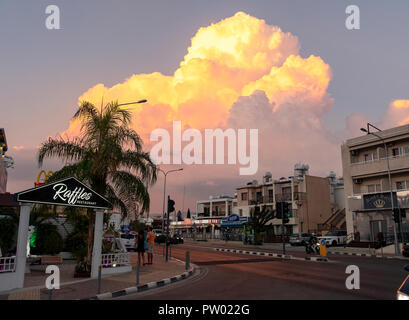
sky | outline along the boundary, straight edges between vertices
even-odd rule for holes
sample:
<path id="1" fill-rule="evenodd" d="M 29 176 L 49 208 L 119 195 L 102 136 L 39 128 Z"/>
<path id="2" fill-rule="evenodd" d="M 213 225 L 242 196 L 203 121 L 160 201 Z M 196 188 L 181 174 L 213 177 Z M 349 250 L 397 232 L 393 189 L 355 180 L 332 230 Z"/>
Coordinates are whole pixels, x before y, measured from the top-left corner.
<path id="1" fill-rule="evenodd" d="M 254 179 L 260 180 L 265 171 L 270 171 L 275 178 L 291 175 L 294 163 L 309 163 L 311 174 L 325 176 L 331 169 L 341 176 L 340 144 L 347 138 L 360 135 L 359 129 L 369 121 L 384 129 L 409 122 L 409 63 L 407 57 L 409 50 L 409 1 L 353 1 L 360 9 L 360 30 L 347 30 L 345 9 L 352 1 L 268 1 L 208 0 L 171 1 L 55 0 L 39 1 L 3 0 L 0 4 L 0 127 L 5 127 L 9 148 L 8 154 L 15 159 L 14 169 L 9 169 L 8 192 L 15 192 L 31 188 L 40 169 L 36 162 L 38 147 L 47 137 L 62 134 L 73 136 L 77 135 L 79 125 L 70 121 L 80 100 L 87 99 L 99 104 L 102 99 L 115 99 L 122 103 L 146 98 L 148 103 L 133 108 L 133 128 L 143 137 L 147 151 L 153 146 L 148 136 L 156 128 L 171 128 L 172 120 L 181 120 L 183 129 L 196 128 L 202 132 L 208 128 L 259 128 L 258 172 L 253 176 L 240 176 L 236 165 L 182 165 L 184 171 L 168 175 L 167 192 L 176 200 L 176 209 L 195 210 L 195 201 L 219 194 L 233 194 L 236 187 Z M 60 8 L 61 30 L 47 30 L 45 8 L 51 4 Z M 162 211 L 163 179 L 161 175 L 155 186 L 151 188 L 152 212 Z M 58 161 L 45 161 L 44 170 L 56 170 L 61 166 Z M 164 170 L 173 169 L 175 165 L 160 165 Z"/>

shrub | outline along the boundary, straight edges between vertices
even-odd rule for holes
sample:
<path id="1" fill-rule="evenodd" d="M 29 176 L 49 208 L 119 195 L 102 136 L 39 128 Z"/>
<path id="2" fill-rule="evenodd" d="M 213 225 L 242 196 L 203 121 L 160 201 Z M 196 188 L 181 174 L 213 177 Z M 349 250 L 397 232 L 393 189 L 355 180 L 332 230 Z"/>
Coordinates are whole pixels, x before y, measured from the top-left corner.
<path id="1" fill-rule="evenodd" d="M 62 251 L 63 247 L 63 240 L 60 234 L 59 234 L 55 225 L 44 223 L 46 224 L 40 224 L 37 228 L 36 247 L 33 248 L 33 253 L 38 254 L 49 254 L 53 255 L 58 253 Z"/>
<path id="2" fill-rule="evenodd" d="M 2 251 L 3 256 L 7 254 L 10 249 L 12 249 L 13 243 L 13 239 L 16 227 L 15 221 L 9 218 L 1 218 L 0 221 L 0 247 Z"/>
<path id="3" fill-rule="evenodd" d="M 71 252 L 74 257 L 78 260 L 82 260 L 86 257 L 88 248 L 87 249 L 87 244 L 84 238 L 86 235 L 79 232 L 73 232 L 66 238 L 65 243 L 64 250 L 68 252 Z"/>

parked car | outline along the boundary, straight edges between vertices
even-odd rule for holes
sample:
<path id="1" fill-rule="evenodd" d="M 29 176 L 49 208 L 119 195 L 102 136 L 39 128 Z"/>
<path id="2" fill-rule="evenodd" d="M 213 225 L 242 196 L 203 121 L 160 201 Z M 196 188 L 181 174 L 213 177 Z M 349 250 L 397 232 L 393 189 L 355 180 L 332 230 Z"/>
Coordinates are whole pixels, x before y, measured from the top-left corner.
<path id="1" fill-rule="evenodd" d="M 184 243 L 183 236 L 181 234 L 177 233 L 175 233 L 172 237 L 170 242 L 173 244 L 182 244 Z"/>
<path id="2" fill-rule="evenodd" d="M 155 234 L 157 238 L 159 236 L 162 235 L 162 230 L 160 229 L 154 229 L 152 230 Z"/>
<path id="3" fill-rule="evenodd" d="M 317 238 L 320 242 L 323 238 L 325 240 L 326 244 L 326 246 L 331 246 L 344 245 L 346 244 L 347 236 L 347 232 L 345 231 L 338 230 L 334 231 L 330 231 L 325 235 Z"/>
<path id="4" fill-rule="evenodd" d="M 289 242 L 292 246 L 301 245 L 303 246 L 307 243 L 311 236 L 311 234 L 307 233 L 295 233 L 290 236 Z"/>
<path id="5" fill-rule="evenodd" d="M 137 237 L 136 234 L 130 233 L 121 233 L 120 236 L 121 241 L 124 245 L 127 250 L 131 250 L 136 251 L 136 241 Z"/>
<path id="6" fill-rule="evenodd" d="M 161 234 L 155 238 L 155 242 L 160 244 L 161 243 L 165 243 L 166 241 L 166 235 L 162 234 Z"/>
<path id="7" fill-rule="evenodd" d="M 402 255 L 406 257 L 409 257 L 409 244 L 405 244 L 402 248 Z"/>
<path id="8" fill-rule="evenodd" d="M 409 276 L 407 276 L 405 280 L 403 282 L 400 287 L 397 291 L 397 300 L 409 300 Z M 406 265 L 404 269 L 409 272 L 409 265 Z"/>

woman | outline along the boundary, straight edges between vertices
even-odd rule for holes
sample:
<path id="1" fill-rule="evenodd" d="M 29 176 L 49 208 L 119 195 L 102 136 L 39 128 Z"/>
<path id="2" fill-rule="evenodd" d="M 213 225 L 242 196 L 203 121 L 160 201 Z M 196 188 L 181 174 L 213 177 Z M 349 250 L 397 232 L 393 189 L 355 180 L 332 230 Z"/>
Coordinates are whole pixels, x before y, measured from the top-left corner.
<path id="1" fill-rule="evenodd" d="M 142 229 L 139 233 L 138 231 L 137 246 L 136 250 L 138 253 L 138 263 L 140 266 L 141 262 L 141 256 L 143 265 L 145 265 L 144 259 L 145 247 L 145 239 L 144 232 Z"/>

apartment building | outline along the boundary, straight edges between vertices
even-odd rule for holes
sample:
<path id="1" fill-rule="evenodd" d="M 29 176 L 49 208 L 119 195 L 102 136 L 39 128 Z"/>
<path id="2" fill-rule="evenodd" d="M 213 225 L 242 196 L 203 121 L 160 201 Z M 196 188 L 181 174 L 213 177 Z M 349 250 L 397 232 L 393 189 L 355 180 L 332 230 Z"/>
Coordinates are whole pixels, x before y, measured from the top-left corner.
<path id="1" fill-rule="evenodd" d="M 347 229 L 349 234 L 359 232 L 360 241 L 374 241 L 378 232 L 383 232 L 384 235 L 393 235 L 393 226 L 394 222 L 392 218 L 390 188 L 388 176 L 388 165 L 383 142 L 377 137 L 370 134 L 361 136 L 347 140 L 341 147 L 344 183 Z M 376 132 L 386 143 L 391 176 L 394 205 L 407 210 L 409 206 L 409 125 L 405 125 L 378 132 Z M 407 218 L 402 221 L 405 226 L 408 222 Z"/>
<path id="2" fill-rule="evenodd" d="M 288 224 L 286 224 L 286 234 L 302 232 L 318 232 L 318 225 L 321 224 L 329 218 L 342 206 L 335 203 L 335 185 L 330 183 L 329 177 L 320 177 L 308 175 L 309 165 L 296 164 L 294 168 L 294 176 L 287 178 L 283 177 L 277 180 L 273 180 L 271 173 L 267 172 L 263 177 L 263 181 L 261 185 L 256 181 L 249 182 L 247 185 L 237 188 L 237 212 L 239 216 L 250 216 L 250 211 L 256 207 L 269 206 L 275 210 L 277 202 L 288 202 L 292 215 Z M 274 227 L 274 234 L 280 235 L 282 231 L 281 225 L 282 223 L 281 219 L 274 219 L 270 222 Z M 331 191 L 333 200 L 331 202 Z"/>

